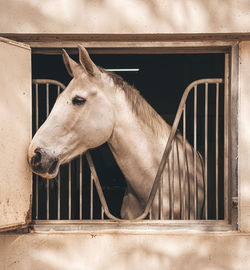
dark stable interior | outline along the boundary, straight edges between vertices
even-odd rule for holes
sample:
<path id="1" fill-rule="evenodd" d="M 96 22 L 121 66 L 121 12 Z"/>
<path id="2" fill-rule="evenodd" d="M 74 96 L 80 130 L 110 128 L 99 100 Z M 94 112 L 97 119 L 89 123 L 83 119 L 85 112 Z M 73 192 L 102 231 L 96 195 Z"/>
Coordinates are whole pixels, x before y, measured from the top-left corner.
<path id="1" fill-rule="evenodd" d="M 139 90 L 141 94 L 151 105 L 169 124 L 173 122 L 180 100 L 185 89 L 191 82 L 204 78 L 224 78 L 224 68 L 225 58 L 224 54 L 108 54 L 91 55 L 92 60 L 98 65 L 104 68 L 115 69 L 139 69 L 139 71 L 126 71 L 116 72 L 132 85 Z M 124 178 L 107 145 L 106 144 L 91 151 L 95 166 L 111 213 L 119 218 L 122 200 L 126 185 Z M 64 66 L 61 55 L 32 54 L 32 79 L 38 78 L 55 79 L 67 85 L 71 79 Z M 208 147 L 210 153 L 208 163 L 208 219 L 215 219 L 215 177 L 214 156 L 215 148 L 215 91 L 209 91 L 209 122 Z M 224 219 L 224 185 L 223 170 L 224 134 L 223 130 L 224 120 L 224 94 L 221 86 L 220 93 L 220 106 L 219 123 L 220 127 L 219 142 L 219 219 Z M 71 219 L 79 219 L 79 159 L 72 161 L 71 208 Z M 84 219 L 90 219 L 89 207 L 90 195 L 90 172 L 85 158 L 83 158 L 83 209 L 82 214 Z M 61 219 L 68 220 L 68 165 L 62 165 L 61 172 Z M 198 91 L 198 137 L 198 150 L 203 156 L 204 152 L 204 124 L 199 126 L 204 120 L 204 91 Z M 38 190 L 39 204 L 38 219 L 46 219 L 46 180 L 39 178 L 39 186 Z M 57 179 L 50 180 L 50 219 L 57 219 Z M 187 138 L 192 145 L 193 137 L 193 123 L 192 94 L 189 101 L 190 107 L 187 103 Z M 45 102 L 45 94 L 40 93 L 39 98 L 39 106 L 40 110 L 39 125 L 45 121 L 45 110 L 43 110 Z M 94 219 L 100 219 L 100 202 L 97 193 L 94 187 Z M 33 199 L 33 219 L 35 219 L 35 202 L 36 192 L 34 184 Z M 35 113 L 34 101 L 35 97 L 33 94 L 33 135 L 35 131 Z M 50 108 L 54 103 L 56 96 L 52 93 L 50 97 Z M 77 61 L 77 55 L 70 56 Z"/>

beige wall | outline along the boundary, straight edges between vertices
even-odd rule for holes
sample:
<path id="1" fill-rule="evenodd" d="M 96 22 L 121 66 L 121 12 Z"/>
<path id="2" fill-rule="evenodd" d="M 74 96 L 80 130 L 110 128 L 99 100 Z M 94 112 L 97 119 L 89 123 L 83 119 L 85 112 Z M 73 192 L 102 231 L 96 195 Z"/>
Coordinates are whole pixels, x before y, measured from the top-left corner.
<path id="1" fill-rule="evenodd" d="M 5 33 L 15 32 L 16 33 L 38 33 L 98 33 L 191 33 L 244 32 L 250 31 L 250 4 L 249 0 L 211 0 L 207 1 L 201 0 L 132 0 L 52 0 L 35 1 L 33 0 L 10 0 L 8 1 L 0 0 L 0 32 Z"/>
<path id="2" fill-rule="evenodd" d="M 84 269 L 95 270 L 121 270 L 125 269 L 142 270 L 168 270 L 172 269 L 177 270 L 204 269 L 203 270 L 250 270 L 250 235 L 239 235 L 228 233 L 177 233 L 171 233 L 136 235 L 129 233 L 103 234 L 95 235 L 79 233 L 77 234 L 42 234 L 14 235 L 2 236 L 0 239 L 0 269 L 3 270 L 45 270 L 80 270 Z"/>

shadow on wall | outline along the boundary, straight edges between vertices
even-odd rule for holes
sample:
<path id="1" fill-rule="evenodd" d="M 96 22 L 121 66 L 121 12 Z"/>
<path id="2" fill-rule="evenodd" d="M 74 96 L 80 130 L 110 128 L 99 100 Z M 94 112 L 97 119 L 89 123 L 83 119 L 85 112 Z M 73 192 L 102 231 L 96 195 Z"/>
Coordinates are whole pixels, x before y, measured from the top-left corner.
<path id="1" fill-rule="evenodd" d="M 62 0 L 49 1 L 51 0 L 37 1 L 28 0 L 18 1 L 2 1 L 0 3 L 0 32 L 5 33 L 17 32 L 36 33 L 137 33 L 168 33 L 199 32 L 216 32 L 249 31 L 250 19 L 250 5 L 248 0 L 235 1 L 233 0 L 221 0 L 218 4 L 217 0 L 206 1 L 200 0 L 174 0 L 170 1 L 160 0 L 155 1 L 133 0 L 122 1 L 112 0 L 74 0 L 70 1 Z"/>
<path id="2" fill-rule="evenodd" d="M 249 251 L 250 245 L 249 236 L 224 234 L 207 235 L 199 234 L 178 234 L 158 235 L 134 235 L 112 234 L 101 235 L 79 234 L 32 234 L 24 236 L 13 236 L 13 240 L 4 242 L 5 245 L 1 245 L 1 253 L 4 246 L 6 256 L 5 261 L 6 269 L 30 270 L 35 268 L 37 270 L 47 269 L 74 270 L 83 269 L 102 270 L 145 269 L 173 269 L 177 270 L 198 269 L 228 270 L 239 269 L 249 269 L 250 263 L 250 258 Z"/>

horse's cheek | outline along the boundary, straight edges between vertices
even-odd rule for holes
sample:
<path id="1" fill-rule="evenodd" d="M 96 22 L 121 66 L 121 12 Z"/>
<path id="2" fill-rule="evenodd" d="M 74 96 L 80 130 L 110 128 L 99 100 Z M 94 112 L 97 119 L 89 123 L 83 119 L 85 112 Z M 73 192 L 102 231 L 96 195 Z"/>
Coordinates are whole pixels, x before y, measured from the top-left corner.
<path id="1" fill-rule="evenodd" d="M 91 114 L 84 122 L 81 126 L 81 132 L 82 136 L 81 138 L 86 146 L 90 148 L 96 147 L 106 142 L 109 138 L 110 137 L 113 130 L 114 122 L 114 114 L 112 110 L 106 108 L 106 110 L 96 110 L 96 112 Z"/>

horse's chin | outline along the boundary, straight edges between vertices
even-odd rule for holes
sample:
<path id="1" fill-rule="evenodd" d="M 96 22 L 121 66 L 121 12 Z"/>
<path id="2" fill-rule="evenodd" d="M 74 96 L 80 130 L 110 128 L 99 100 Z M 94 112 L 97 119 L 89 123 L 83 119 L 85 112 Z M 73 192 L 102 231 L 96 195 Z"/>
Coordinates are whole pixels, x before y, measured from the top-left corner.
<path id="1" fill-rule="evenodd" d="M 54 168 L 52 163 L 52 165 L 48 172 L 42 173 L 38 173 L 40 172 L 33 171 L 34 173 L 42 177 L 43 178 L 47 179 L 51 179 L 55 178 L 58 174 L 60 165 L 59 163 L 59 161 L 55 167 Z"/>
<path id="2" fill-rule="evenodd" d="M 42 177 L 43 178 L 47 179 L 51 179 L 55 178 L 58 174 L 58 169 L 56 172 L 52 173 L 47 173 L 49 172 L 45 173 L 35 173 L 38 175 Z"/>

